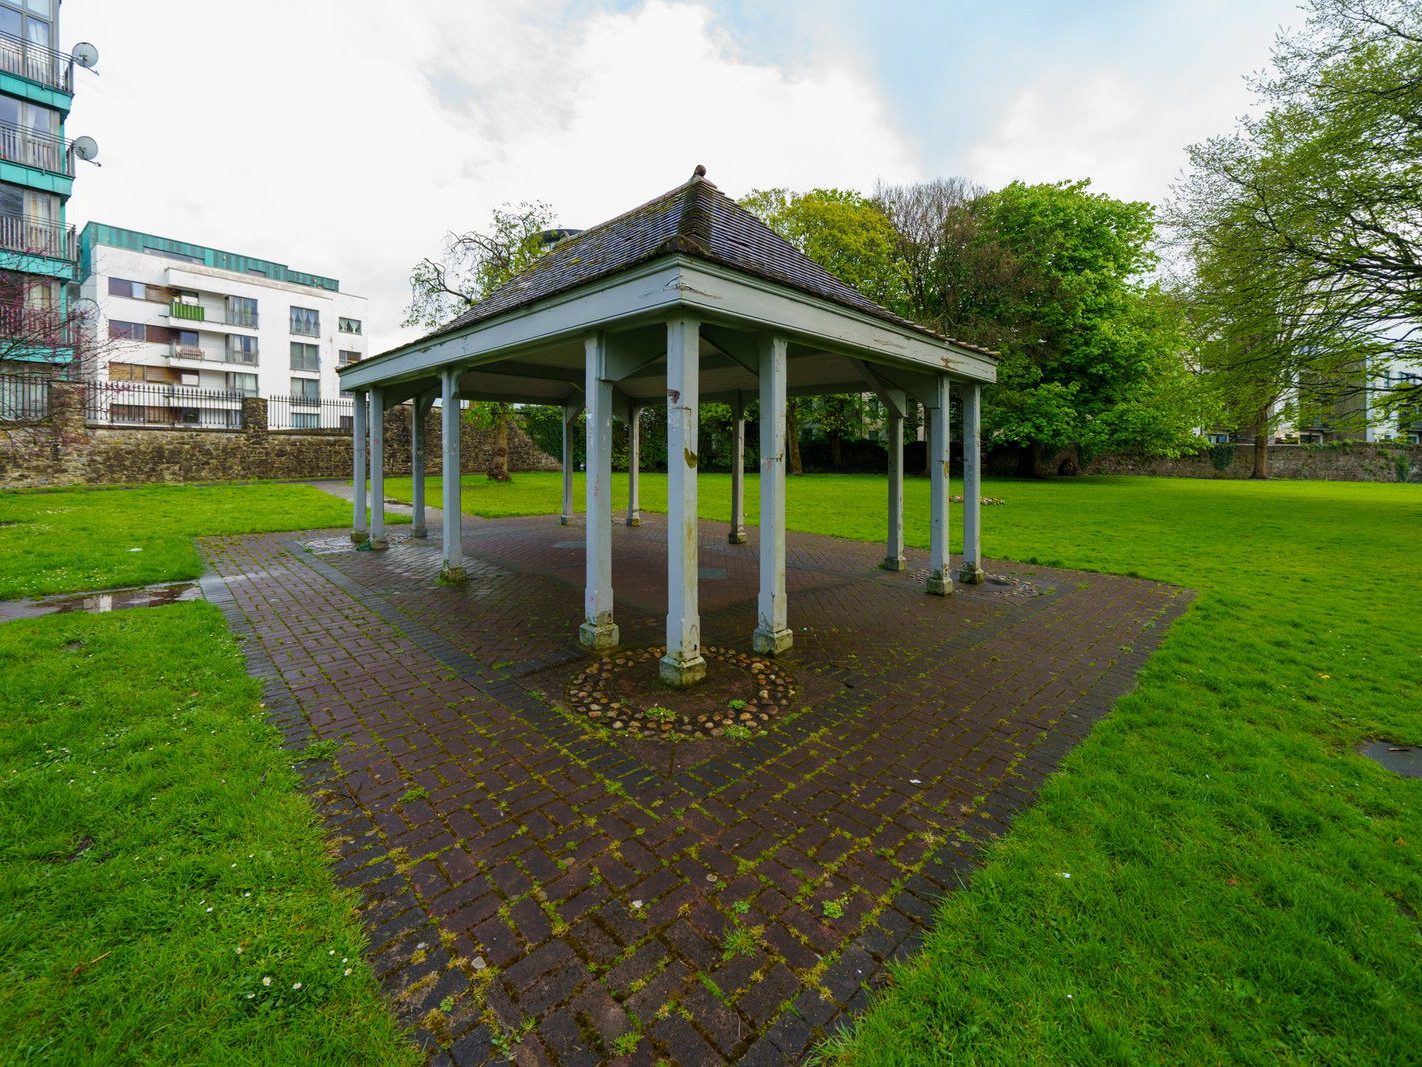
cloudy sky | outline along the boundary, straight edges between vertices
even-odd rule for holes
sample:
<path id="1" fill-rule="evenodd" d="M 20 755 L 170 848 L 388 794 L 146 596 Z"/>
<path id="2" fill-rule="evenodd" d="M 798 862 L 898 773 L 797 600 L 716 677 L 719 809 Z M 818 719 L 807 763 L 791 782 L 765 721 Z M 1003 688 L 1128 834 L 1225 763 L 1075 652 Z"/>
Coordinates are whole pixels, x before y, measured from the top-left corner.
<path id="1" fill-rule="evenodd" d="M 103 169 L 83 168 L 69 209 L 72 222 L 97 220 L 265 258 L 340 279 L 344 290 L 369 297 L 372 351 L 399 342 L 410 265 L 437 250 L 445 230 L 481 227 L 497 205 L 537 199 L 552 204 L 564 225 L 588 226 L 683 182 L 697 162 L 733 197 L 756 187 L 852 187 L 961 174 L 985 184 L 1087 177 L 1112 196 L 1160 201 L 1183 165 L 1183 146 L 1227 129 L 1252 103 L 1242 75 L 1265 66 L 1276 29 L 1300 21 L 1294 0 L 1017 0 L 1011 3 L 824 0 L 803 4 L 746 0 L 269 0 L 64 0 L 60 36 L 65 48 L 81 38 L 99 46 L 98 76 L 80 70 L 68 135 L 96 137 Z"/>

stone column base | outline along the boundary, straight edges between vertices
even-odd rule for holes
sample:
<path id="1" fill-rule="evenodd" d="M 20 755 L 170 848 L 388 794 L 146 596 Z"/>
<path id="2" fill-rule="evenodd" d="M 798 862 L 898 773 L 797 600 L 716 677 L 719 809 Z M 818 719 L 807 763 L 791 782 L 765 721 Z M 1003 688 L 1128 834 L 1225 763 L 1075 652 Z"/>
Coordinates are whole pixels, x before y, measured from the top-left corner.
<path id="1" fill-rule="evenodd" d="M 573 524 L 573 517 L 570 515 L 562 515 L 560 518 L 560 525 L 567 526 Z"/>
<path id="2" fill-rule="evenodd" d="M 902 556 L 895 557 L 891 556 L 886 556 L 880 564 L 880 568 L 892 572 L 900 572 L 906 570 L 906 559 Z"/>
<path id="3" fill-rule="evenodd" d="M 450 566 L 446 565 L 442 567 L 439 577 L 441 582 L 448 584 L 457 584 L 465 582 L 467 578 L 466 570 L 464 566 Z"/>
<path id="4" fill-rule="evenodd" d="M 611 622 L 596 624 L 584 622 L 580 627 L 579 634 L 579 642 L 586 648 L 593 651 L 600 651 L 615 647 L 619 644 L 620 634 L 618 626 Z"/>
<path id="5" fill-rule="evenodd" d="M 698 654 L 692 659 L 681 659 L 669 654 L 659 660 L 659 672 L 661 680 L 666 684 L 681 688 L 692 686 L 703 679 L 706 673 L 706 664 L 704 658 Z"/>
<path id="6" fill-rule="evenodd" d="M 739 531 L 731 531 L 728 535 L 728 543 L 733 544 L 743 544 L 747 543 L 747 536 L 743 530 Z"/>
<path id="7" fill-rule="evenodd" d="M 639 515 L 634 515 L 626 520 L 626 525 L 629 527 L 640 527 L 642 521 Z"/>
<path id="8" fill-rule="evenodd" d="M 350 535 L 351 542 L 358 545 L 366 542 L 369 538 L 368 532 L 363 530 L 353 530 Z"/>
<path id="9" fill-rule="evenodd" d="M 422 526 L 413 526 L 411 532 L 411 537 L 419 539 L 428 539 L 428 531 L 426 527 Z"/>
<path id="10" fill-rule="evenodd" d="M 788 628 L 778 631 L 773 631 L 759 627 L 753 632 L 753 649 L 758 654 L 774 656 L 789 650 L 793 644 L 793 632 Z"/>
<path id="11" fill-rule="evenodd" d="M 985 573 L 980 566 L 966 561 L 961 567 L 958 576 L 958 582 L 971 585 L 982 584 L 985 580 Z"/>
<path id="12" fill-rule="evenodd" d="M 369 538 L 369 548 L 373 551 L 382 551 L 388 549 L 388 542 L 386 538 L 382 537 Z"/>
<path id="13" fill-rule="evenodd" d="M 933 575 L 926 580 L 926 592 L 932 595 L 944 596 L 949 595 L 953 592 L 953 584 L 951 576 Z"/>

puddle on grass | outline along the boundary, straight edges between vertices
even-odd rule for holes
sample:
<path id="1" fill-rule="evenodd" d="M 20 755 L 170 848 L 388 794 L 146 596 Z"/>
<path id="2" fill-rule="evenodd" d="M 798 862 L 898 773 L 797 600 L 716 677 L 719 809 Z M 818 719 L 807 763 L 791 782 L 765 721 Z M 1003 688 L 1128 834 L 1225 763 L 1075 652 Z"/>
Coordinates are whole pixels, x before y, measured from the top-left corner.
<path id="1" fill-rule="evenodd" d="M 137 587 L 78 594 L 65 594 L 41 598 L 0 601 L 0 623 L 61 613 L 103 613 L 126 608 L 160 606 L 199 599 L 201 594 L 198 582 L 174 582 Z"/>
<path id="2" fill-rule="evenodd" d="M 1413 778 L 1422 778 L 1422 747 L 1404 745 L 1386 741 L 1376 741 L 1358 748 L 1360 753 L 1402 776 Z"/>

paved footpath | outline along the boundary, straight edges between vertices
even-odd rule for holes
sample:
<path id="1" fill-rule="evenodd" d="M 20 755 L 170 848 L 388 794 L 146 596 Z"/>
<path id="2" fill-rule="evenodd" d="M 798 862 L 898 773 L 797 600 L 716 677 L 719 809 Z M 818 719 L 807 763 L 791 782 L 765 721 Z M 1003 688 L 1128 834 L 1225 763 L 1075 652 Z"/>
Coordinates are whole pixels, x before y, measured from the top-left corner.
<path id="1" fill-rule="evenodd" d="M 342 742 L 334 764 L 309 773 L 313 800 L 325 821 L 339 881 L 360 891 L 371 959 L 399 1015 L 415 1027 L 433 1062 L 466 1064 L 511 1057 L 524 1064 L 793 1062 L 865 1005 L 892 961 L 914 950 L 939 898 L 972 873 L 981 849 L 1032 801 L 1043 779 L 1124 692 L 1190 593 L 1137 579 L 990 563 L 989 572 L 1014 577 L 940 598 L 922 595 L 922 555 L 901 575 L 876 570 L 881 546 L 792 533 L 786 575 L 795 649 L 783 662 L 798 689 L 793 710 L 747 741 L 688 744 L 628 740 L 563 708 L 571 678 L 591 661 L 575 644 L 582 596 L 581 532 L 539 517 L 472 522 L 464 531 L 470 581 L 462 587 L 440 586 L 437 526 L 428 542 L 397 540 L 386 553 L 354 551 L 343 531 L 205 539 L 212 571 L 203 588 L 246 642 L 250 671 L 266 680 L 268 706 L 294 748 L 325 737 Z M 615 611 L 626 649 L 660 643 L 666 592 L 664 519 L 652 515 L 642 528 L 614 527 Z M 704 524 L 701 543 L 703 643 L 746 651 L 755 622 L 757 544 L 726 545 L 724 525 Z"/>

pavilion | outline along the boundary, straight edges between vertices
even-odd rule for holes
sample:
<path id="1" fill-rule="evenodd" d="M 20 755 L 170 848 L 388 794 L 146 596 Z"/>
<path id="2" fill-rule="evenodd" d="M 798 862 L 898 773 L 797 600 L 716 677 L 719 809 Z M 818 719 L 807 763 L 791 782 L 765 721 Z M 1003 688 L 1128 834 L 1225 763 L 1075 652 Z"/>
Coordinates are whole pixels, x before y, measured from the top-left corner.
<path id="1" fill-rule="evenodd" d="M 637 415 L 644 406 L 665 401 L 667 408 L 668 490 L 666 651 L 659 672 L 672 685 L 690 685 L 703 677 L 698 600 L 697 452 L 700 401 L 727 402 L 734 413 L 730 541 L 743 543 L 743 464 L 746 404 L 758 397 L 760 416 L 760 577 L 754 650 L 771 656 L 791 648 L 785 588 L 786 397 L 873 391 L 888 411 L 887 570 L 904 569 L 902 448 L 904 412 L 909 398 L 923 404 L 929 427 L 931 534 L 927 592 L 948 595 L 954 580 L 949 554 L 949 385 L 963 391 L 964 551 L 958 581 L 980 582 L 980 385 L 996 381 L 996 354 L 946 338 L 882 308 L 817 265 L 712 185 L 699 165 L 690 181 L 605 223 L 561 240 L 535 264 L 443 327 L 413 342 L 340 370 L 342 389 L 354 393 L 354 539 L 383 549 L 383 412 L 413 400 L 413 537 L 424 537 L 424 458 L 420 427 L 437 397 L 441 401 L 443 495 L 442 576 L 462 582 L 459 400 L 559 405 L 564 409 L 563 522 L 573 515 L 570 432 L 580 411 L 586 410 L 586 590 L 580 642 L 593 651 L 617 646 L 611 559 L 611 449 L 613 413 L 626 419 L 631 433 L 629 524 L 638 523 Z M 367 521 L 366 437 L 373 508 Z"/>

